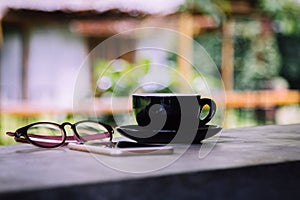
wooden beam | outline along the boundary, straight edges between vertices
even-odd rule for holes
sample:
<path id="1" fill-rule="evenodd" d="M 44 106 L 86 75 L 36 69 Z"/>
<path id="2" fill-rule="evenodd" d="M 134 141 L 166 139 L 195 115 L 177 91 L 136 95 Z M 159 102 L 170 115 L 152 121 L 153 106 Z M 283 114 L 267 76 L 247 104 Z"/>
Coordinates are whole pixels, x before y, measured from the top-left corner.
<path id="1" fill-rule="evenodd" d="M 218 28 L 218 24 L 214 18 L 212 16 L 208 15 L 204 15 L 200 14 L 202 15 L 193 15 L 193 29 L 194 35 L 200 35 L 202 30 L 214 29 Z"/>
<path id="2" fill-rule="evenodd" d="M 22 93 L 22 98 L 23 100 L 27 100 L 28 96 L 28 66 L 29 48 L 29 27 L 25 25 L 22 28 L 22 64 L 21 68 L 22 72 Z"/>
<path id="3" fill-rule="evenodd" d="M 111 98 L 100 97 L 102 98 L 96 98 L 90 101 L 84 102 L 78 106 L 75 110 L 71 105 L 67 107 L 58 107 L 54 105 L 42 104 L 33 104 L 32 102 L 24 101 L 17 103 L 13 103 L 7 104 L 0 106 L 1 114 L 13 115 L 18 116 L 35 116 L 49 114 L 63 115 L 68 114 L 95 114 L 99 115 L 112 114 L 119 114 L 123 113 L 132 112 L 132 103 L 128 97 L 116 97 L 112 102 Z M 228 91 L 226 94 L 226 108 L 228 109 L 245 108 L 249 109 L 260 108 L 265 108 L 289 105 L 299 105 L 300 101 L 300 92 L 297 90 L 263 90 L 261 91 L 243 91 L 239 92 L 235 91 Z M 217 106 L 222 103 L 220 99 L 216 99 Z"/>
<path id="4" fill-rule="evenodd" d="M 227 91 L 226 94 L 226 107 L 229 108 L 264 108 L 280 106 L 291 105 L 299 105 L 300 101 L 300 95 L 299 91 L 295 90 L 262 90 L 260 91 Z"/>
<path id="5" fill-rule="evenodd" d="M 26 100 L 18 103 L 9 103 L 4 105 L 0 105 L 1 114 L 13 115 L 18 116 L 26 116 L 51 115 L 55 115 L 78 114 L 93 114 L 106 115 L 126 113 L 132 111 L 132 103 L 128 97 L 117 97 L 112 102 L 111 98 L 101 97 L 103 98 L 96 98 L 89 101 L 81 103 L 75 110 L 71 105 L 66 107 L 62 107 L 53 105 L 45 104 L 33 103 Z"/>
<path id="6" fill-rule="evenodd" d="M 2 15 L 0 15 L 0 49 L 2 47 L 3 41 L 3 32 L 2 23 L 3 19 L 2 21 Z"/>
<path id="7" fill-rule="evenodd" d="M 191 90 L 188 83 L 191 81 L 192 75 L 192 71 L 193 67 L 190 62 L 193 62 L 193 35 L 194 29 L 193 18 L 191 15 L 184 13 L 179 16 L 179 32 L 184 35 L 180 37 L 179 38 L 178 45 L 178 49 L 179 55 L 177 55 L 178 68 L 179 72 L 179 73 L 184 79 L 180 86 L 179 91 L 179 92 L 184 93 L 189 93 Z"/>
<path id="8" fill-rule="evenodd" d="M 114 19 L 92 20 L 75 20 L 71 22 L 70 26 L 72 31 L 84 36 L 96 36 L 107 37 L 126 31 L 139 27 L 142 21 L 138 19 L 130 18 L 124 18 L 122 19 Z"/>
<path id="9" fill-rule="evenodd" d="M 222 49 L 222 76 L 225 88 L 225 90 L 232 90 L 233 88 L 234 59 L 234 46 L 233 35 L 234 21 L 229 20 L 231 21 L 224 22 L 223 27 Z"/>

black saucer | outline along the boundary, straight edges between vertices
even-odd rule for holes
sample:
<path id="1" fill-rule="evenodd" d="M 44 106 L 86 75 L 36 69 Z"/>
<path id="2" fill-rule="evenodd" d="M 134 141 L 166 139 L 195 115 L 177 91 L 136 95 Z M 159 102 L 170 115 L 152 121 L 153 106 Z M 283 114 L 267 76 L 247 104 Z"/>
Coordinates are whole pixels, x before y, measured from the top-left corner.
<path id="1" fill-rule="evenodd" d="M 124 126 L 120 126 L 115 129 L 122 135 L 133 140 L 134 140 L 139 143 L 159 143 L 166 144 L 171 142 L 174 143 L 197 143 L 199 144 L 202 140 L 213 136 L 222 130 L 222 127 L 215 125 L 206 125 L 202 127 L 200 127 L 196 130 L 187 130 L 177 136 L 176 135 L 178 131 L 176 130 L 152 130 L 136 125 L 128 125 Z M 192 133 L 194 136 L 195 134 L 194 138 L 190 138 Z M 188 135 L 189 133 L 190 131 L 190 135 Z"/>

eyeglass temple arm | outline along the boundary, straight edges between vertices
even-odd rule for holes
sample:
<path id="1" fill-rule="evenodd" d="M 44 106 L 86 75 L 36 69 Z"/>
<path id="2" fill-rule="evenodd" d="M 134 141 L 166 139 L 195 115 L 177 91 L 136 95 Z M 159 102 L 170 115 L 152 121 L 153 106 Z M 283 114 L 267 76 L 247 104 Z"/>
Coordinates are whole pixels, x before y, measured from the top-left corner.
<path id="1" fill-rule="evenodd" d="M 31 136 L 32 138 L 41 139 L 48 139 L 61 140 L 61 136 L 48 136 L 36 135 L 32 134 Z M 5 133 L 9 136 L 15 137 L 14 138 L 16 142 L 26 143 L 30 143 L 29 141 L 24 138 L 17 137 L 14 132 L 9 132 Z M 80 139 L 75 138 L 77 137 L 71 136 L 67 136 L 66 140 L 74 140 L 74 139 L 78 141 Z"/>
<path id="2" fill-rule="evenodd" d="M 85 141 L 100 139 L 110 138 L 111 136 L 109 132 L 105 132 L 100 134 L 95 134 L 91 135 L 81 136 L 81 138 Z"/>
<path id="3" fill-rule="evenodd" d="M 15 136 L 15 133 L 13 132 L 7 132 L 6 134 L 10 136 L 14 137 L 15 141 L 17 142 L 24 143 L 28 143 L 26 144 L 30 143 L 29 141 L 24 138 L 22 138 Z M 44 142 L 39 142 L 39 143 L 44 145 L 46 146 L 48 145 L 52 143 Z M 35 137 L 38 138 L 47 138 L 48 140 L 48 136 L 44 136 L 46 137 Z M 65 145 L 64 143 L 63 146 Z"/>
<path id="4" fill-rule="evenodd" d="M 15 141 L 18 142 L 25 143 L 29 143 L 25 138 L 21 138 L 16 136 L 14 132 L 7 132 L 6 134 L 9 136 L 14 137 Z"/>
<path id="5" fill-rule="evenodd" d="M 81 136 L 81 138 L 85 141 L 93 140 L 98 139 L 102 139 L 110 137 L 110 133 L 109 132 L 105 132 L 100 134 L 95 134 L 91 135 Z M 44 136 L 40 135 L 32 134 L 31 137 L 43 139 L 52 139 L 61 140 L 61 136 Z M 6 134 L 10 136 L 15 137 L 16 142 L 29 143 L 26 139 L 18 137 L 17 138 L 14 132 L 7 132 Z M 73 140 L 80 141 L 80 139 L 75 136 L 67 136 L 66 138 L 67 142 L 69 140 Z"/>
<path id="6" fill-rule="evenodd" d="M 97 134 L 82 136 L 80 137 L 84 140 L 87 141 L 89 140 L 102 139 L 110 137 L 110 136 L 109 132 L 104 132 L 106 133 Z M 31 137 L 43 139 L 50 139 L 61 140 L 61 136 L 45 136 L 32 134 Z M 73 140 L 80 141 L 80 139 L 74 135 L 75 136 L 68 136 L 66 137 L 66 141 Z"/>

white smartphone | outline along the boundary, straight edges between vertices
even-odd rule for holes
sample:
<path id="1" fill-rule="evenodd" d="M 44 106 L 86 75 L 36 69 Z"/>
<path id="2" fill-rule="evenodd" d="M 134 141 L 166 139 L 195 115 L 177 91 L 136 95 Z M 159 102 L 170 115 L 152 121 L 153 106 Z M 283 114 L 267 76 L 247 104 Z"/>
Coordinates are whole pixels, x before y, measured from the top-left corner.
<path id="1" fill-rule="evenodd" d="M 124 141 L 120 141 L 116 143 L 109 142 L 105 143 L 91 143 L 85 144 L 73 143 L 69 143 L 68 146 L 69 149 L 74 150 L 93 153 L 108 155 L 113 156 L 126 156 L 147 155 L 155 155 L 168 154 L 172 154 L 174 151 L 173 147 L 169 146 L 161 145 L 143 144 L 132 142 Z"/>

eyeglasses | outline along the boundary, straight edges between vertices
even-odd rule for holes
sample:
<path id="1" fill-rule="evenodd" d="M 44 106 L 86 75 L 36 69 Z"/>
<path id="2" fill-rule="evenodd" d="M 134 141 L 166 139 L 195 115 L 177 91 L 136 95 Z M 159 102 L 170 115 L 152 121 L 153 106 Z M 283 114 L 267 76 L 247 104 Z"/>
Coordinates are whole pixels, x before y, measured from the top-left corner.
<path id="1" fill-rule="evenodd" d="M 67 122 L 60 124 L 49 122 L 39 122 L 28 125 L 18 129 L 14 132 L 7 132 L 6 134 L 15 138 L 15 141 L 25 143 L 30 143 L 36 146 L 44 148 L 53 148 L 62 146 L 66 145 L 71 142 L 78 142 L 83 143 L 87 141 L 107 139 L 112 140 L 112 135 L 114 132 L 113 128 L 109 125 L 96 121 L 89 120 L 85 120 L 72 124 Z M 65 126 L 70 126 L 74 133 L 75 134 L 71 136 L 67 136 Z"/>

